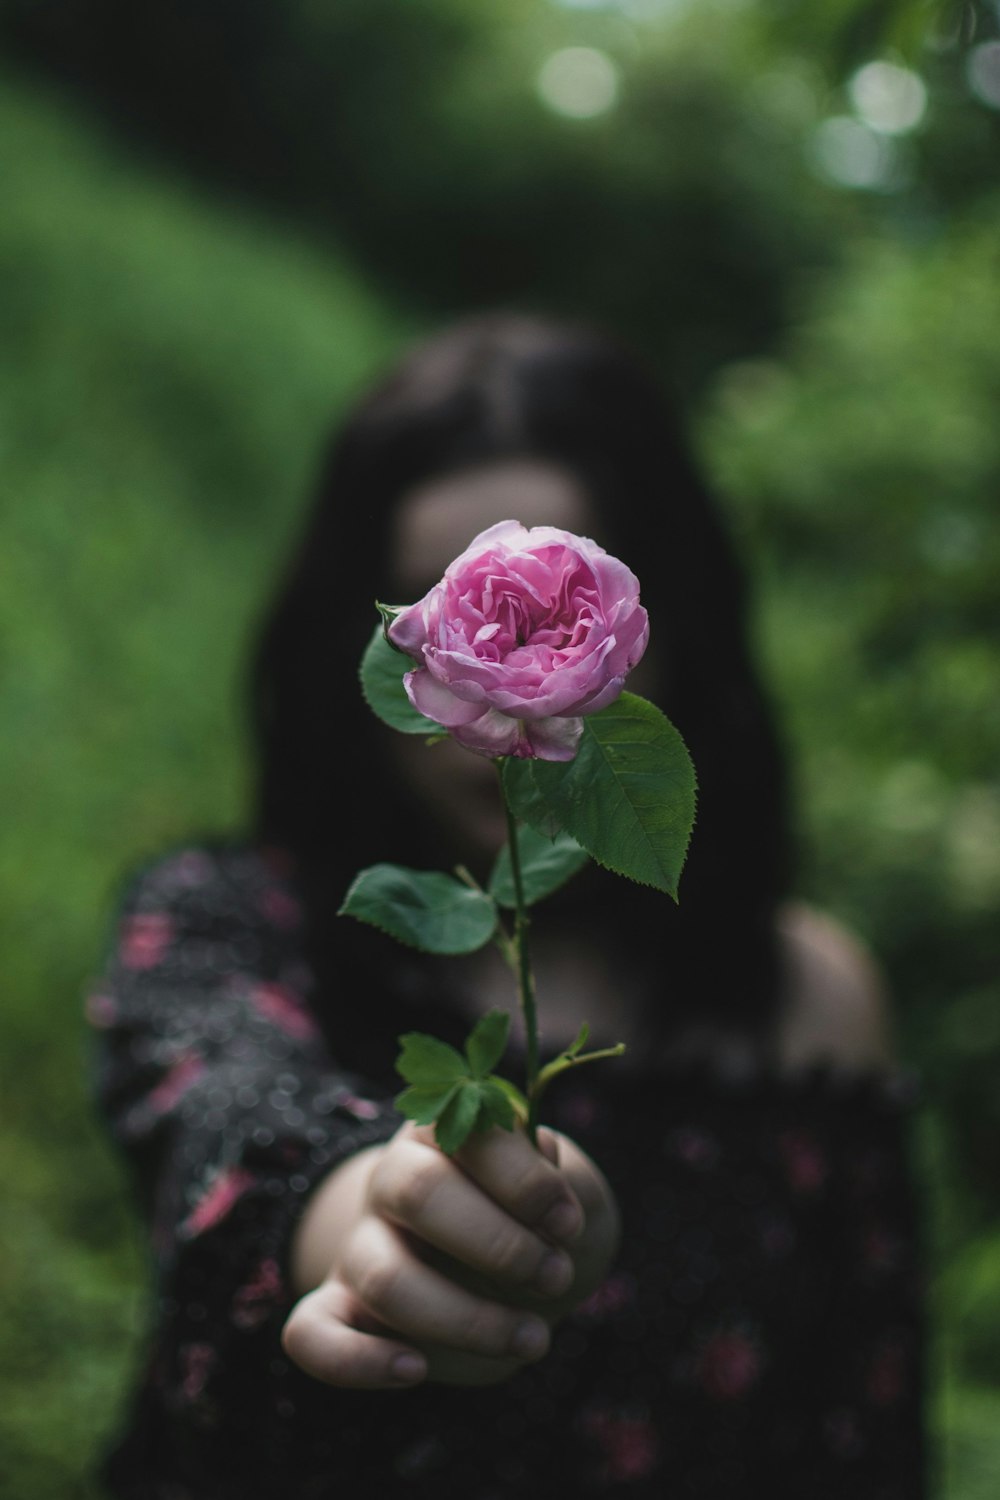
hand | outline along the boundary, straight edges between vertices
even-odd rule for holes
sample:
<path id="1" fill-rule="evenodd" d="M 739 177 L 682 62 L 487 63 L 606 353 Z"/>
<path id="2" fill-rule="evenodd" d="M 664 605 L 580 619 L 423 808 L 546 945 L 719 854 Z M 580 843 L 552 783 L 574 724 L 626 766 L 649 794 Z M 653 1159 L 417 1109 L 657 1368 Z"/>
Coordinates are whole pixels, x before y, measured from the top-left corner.
<path id="1" fill-rule="evenodd" d="M 521 1130 L 475 1135 L 450 1159 L 434 1145 L 431 1129 L 406 1123 L 387 1145 L 360 1153 L 331 1173 L 310 1202 L 293 1244 L 293 1275 L 305 1293 L 287 1320 L 281 1339 L 287 1355 L 309 1373 L 331 1384 L 364 1388 L 400 1387 L 429 1378 L 459 1385 L 500 1381 L 547 1351 L 551 1325 L 587 1295 L 605 1274 L 618 1242 L 618 1217 L 611 1191 L 595 1165 L 567 1138 L 542 1130 L 537 1152 Z"/>

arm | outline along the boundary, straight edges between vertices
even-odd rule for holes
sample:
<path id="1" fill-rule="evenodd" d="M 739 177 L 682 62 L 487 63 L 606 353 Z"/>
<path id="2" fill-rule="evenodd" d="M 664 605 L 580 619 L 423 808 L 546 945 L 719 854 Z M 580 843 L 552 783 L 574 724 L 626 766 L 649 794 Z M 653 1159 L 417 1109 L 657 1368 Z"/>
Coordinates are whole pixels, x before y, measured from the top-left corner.
<path id="1" fill-rule="evenodd" d="M 802 902 L 789 902 L 781 909 L 777 923 L 785 972 L 785 1004 L 778 1035 L 780 1062 L 789 1072 L 825 1061 L 842 1070 L 859 1072 L 890 1067 L 894 1061 L 890 1008 L 884 976 L 874 958 L 857 937 L 830 916 Z"/>
<path id="2" fill-rule="evenodd" d="M 172 1436 L 235 1410 L 248 1430 L 271 1408 L 281 1327 L 294 1301 L 288 1263 L 291 1234 L 312 1190 L 339 1162 L 391 1136 L 400 1122 L 389 1101 L 372 1097 L 331 1061 L 309 1002 L 310 977 L 302 963 L 298 912 L 293 886 L 253 850 L 195 850 L 160 859 L 131 881 L 122 900 L 112 952 L 87 1004 L 95 1032 L 95 1090 L 113 1139 L 129 1162 L 141 1207 L 150 1225 L 159 1301 L 147 1396 Z"/>
<path id="3" fill-rule="evenodd" d="M 304 1294 L 283 1331 L 285 1351 L 307 1371 L 333 1384 L 373 1388 L 412 1384 L 425 1378 L 463 1385 L 494 1383 L 547 1351 L 550 1326 L 583 1299 L 603 1277 L 618 1242 L 617 1210 L 606 1182 L 594 1164 L 569 1140 L 544 1131 L 537 1152 L 520 1131 L 473 1137 L 452 1160 L 435 1148 L 430 1131 L 406 1124 L 387 1145 L 369 1151 L 338 1168 L 318 1190 L 297 1230 L 292 1257 L 293 1275 Z"/>

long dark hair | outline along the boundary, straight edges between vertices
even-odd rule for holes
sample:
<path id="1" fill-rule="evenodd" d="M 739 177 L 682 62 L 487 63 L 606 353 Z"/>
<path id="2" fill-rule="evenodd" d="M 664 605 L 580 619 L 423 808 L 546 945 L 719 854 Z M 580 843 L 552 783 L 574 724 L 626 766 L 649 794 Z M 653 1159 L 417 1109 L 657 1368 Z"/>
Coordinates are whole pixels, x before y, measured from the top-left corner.
<path id="1" fill-rule="evenodd" d="M 601 522 L 594 538 L 638 572 L 664 679 L 654 698 L 686 737 L 699 777 L 699 812 L 677 908 L 666 898 L 602 873 L 579 885 L 595 919 L 613 925 L 650 982 L 651 1021 L 663 1032 L 701 1017 L 761 1028 L 773 1013 L 778 985 L 773 914 L 787 880 L 789 845 L 783 764 L 769 711 L 749 652 L 744 583 L 723 526 L 650 372 L 611 337 L 533 317 L 495 314 L 466 320 L 411 352 L 355 410 L 328 455 L 306 530 L 263 626 L 252 665 L 251 707 L 259 770 L 254 835 L 296 856 L 310 906 L 313 954 L 328 992 L 360 982 L 360 964 L 369 990 L 392 944 L 358 937 L 355 924 L 333 917 L 349 881 L 362 866 L 384 859 L 438 868 L 442 858 L 386 765 L 387 730 L 374 718 L 357 689 L 358 661 L 376 620 L 372 601 L 387 584 L 389 526 L 395 504 L 404 493 L 434 477 L 504 459 L 533 459 L 559 465 L 576 477 Z"/>

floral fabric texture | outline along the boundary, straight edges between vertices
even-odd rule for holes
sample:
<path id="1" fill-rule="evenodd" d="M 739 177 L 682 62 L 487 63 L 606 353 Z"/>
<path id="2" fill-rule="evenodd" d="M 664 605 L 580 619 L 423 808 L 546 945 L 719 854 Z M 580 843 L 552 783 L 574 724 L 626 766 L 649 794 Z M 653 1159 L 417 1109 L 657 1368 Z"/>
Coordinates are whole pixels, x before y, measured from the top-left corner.
<path id="1" fill-rule="evenodd" d="M 283 1355 L 279 1332 L 293 1304 L 287 1259 L 293 1229 L 313 1187 L 343 1158 L 390 1137 L 401 1123 L 386 1092 L 341 1070 L 329 1052 L 331 998 L 319 996 L 302 956 L 302 916 L 289 861 L 280 853 L 237 844 L 177 850 L 148 867 L 128 885 L 110 960 L 86 1001 L 95 1036 L 95 1091 L 115 1141 L 128 1159 L 154 1256 L 149 1346 L 103 1480 L 119 1500 L 330 1500 L 359 1492 L 383 1500 L 506 1500 L 567 1494 L 691 1500 L 923 1500 L 921 1287 L 904 1137 L 910 1101 L 902 1085 L 873 1077 L 846 1082 L 827 1072 L 726 1080 L 706 1067 L 641 1073 L 615 1066 L 554 1088 L 549 1116 L 597 1159 L 618 1193 L 624 1227 L 622 1252 L 608 1280 L 559 1329 L 549 1356 L 504 1385 L 480 1391 L 431 1386 L 385 1394 L 335 1390 L 308 1377 Z"/>

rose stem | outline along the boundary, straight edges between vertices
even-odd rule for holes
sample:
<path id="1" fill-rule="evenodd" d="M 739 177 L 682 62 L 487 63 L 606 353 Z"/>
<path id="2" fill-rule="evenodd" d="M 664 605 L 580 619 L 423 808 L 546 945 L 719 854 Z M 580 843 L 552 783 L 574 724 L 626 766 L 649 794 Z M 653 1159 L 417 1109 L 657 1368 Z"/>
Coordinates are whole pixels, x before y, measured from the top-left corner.
<path id="1" fill-rule="evenodd" d="M 538 1104 L 535 1093 L 538 1070 L 537 1014 L 533 979 L 528 948 L 528 933 L 530 922 L 524 898 L 516 820 L 511 810 L 500 773 L 500 784 L 507 825 L 511 867 L 515 896 L 515 921 L 513 939 L 517 960 L 516 970 L 519 999 L 525 1025 L 527 1054 L 526 1065 L 526 1093 L 529 1103 L 527 1132 L 532 1144 L 537 1144 L 537 1116 Z"/>

